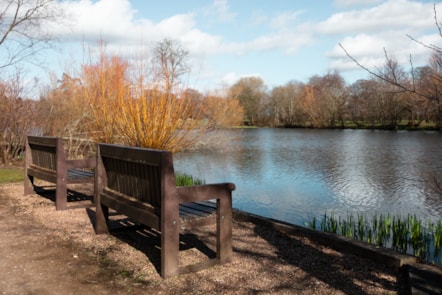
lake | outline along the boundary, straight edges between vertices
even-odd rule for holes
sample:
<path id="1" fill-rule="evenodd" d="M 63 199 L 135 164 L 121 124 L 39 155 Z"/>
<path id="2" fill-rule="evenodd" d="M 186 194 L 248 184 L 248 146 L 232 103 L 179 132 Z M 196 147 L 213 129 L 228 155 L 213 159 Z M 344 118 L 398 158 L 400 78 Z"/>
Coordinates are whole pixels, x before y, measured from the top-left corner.
<path id="1" fill-rule="evenodd" d="M 442 180 L 442 133 L 427 131 L 395 131 L 288 129 L 258 128 L 248 129 L 219 130 L 210 133 L 195 151 L 178 153 L 173 156 L 176 171 L 187 173 L 204 180 L 208 183 L 225 182 L 234 182 L 237 188 L 233 194 L 233 207 L 244 211 L 304 226 L 315 217 L 320 218 L 325 214 L 343 215 L 363 213 L 369 216 L 376 214 L 385 213 L 406 215 L 412 213 L 425 220 L 434 220 L 442 218 L 442 196 L 434 190 L 435 179 Z"/>

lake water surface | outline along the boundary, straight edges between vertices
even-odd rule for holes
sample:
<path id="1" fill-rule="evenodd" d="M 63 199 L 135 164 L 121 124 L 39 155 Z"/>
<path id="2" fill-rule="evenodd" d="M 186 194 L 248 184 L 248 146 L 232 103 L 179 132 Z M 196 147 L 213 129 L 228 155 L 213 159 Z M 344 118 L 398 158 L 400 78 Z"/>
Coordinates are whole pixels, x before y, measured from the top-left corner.
<path id="1" fill-rule="evenodd" d="M 175 154 L 174 159 L 176 171 L 190 174 L 203 179 L 208 183 L 225 182 L 234 182 L 237 188 L 233 194 L 233 206 L 244 211 L 300 225 L 304 225 L 315 216 L 321 218 L 325 212 L 340 215 L 363 213 L 369 216 L 381 213 L 388 213 L 405 215 L 409 213 L 415 214 L 425 220 L 434 220 L 442 218 L 442 196 L 433 189 L 434 180 L 442 178 L 442 134 L 437 132 L 427 132 L 351 130 L 277 129 L 259 129 L 218 130 L 211 134 L 207 144 L 195 151 Z"/>

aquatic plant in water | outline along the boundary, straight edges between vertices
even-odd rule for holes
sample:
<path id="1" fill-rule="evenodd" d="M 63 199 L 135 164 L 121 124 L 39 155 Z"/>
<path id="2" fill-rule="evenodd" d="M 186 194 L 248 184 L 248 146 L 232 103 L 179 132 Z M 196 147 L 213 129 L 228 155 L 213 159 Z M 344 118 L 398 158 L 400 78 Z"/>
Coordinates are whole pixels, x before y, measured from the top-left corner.
<path id="1" fill-rule="evenodd" d="M 442 219 L 435 223 L 430 220 L 425 227 L 423 221 L 415 215 L 409 214 L 405 217 L 398 215 L 391 217 L 390 213 L 384 214 L 374 214 L 369 222 L 365 215 L 358 213 L 357 218 L 349 214 L 344 218 L 340 216 L 337 219 L 333 213 L 329 214 L 325 213 L 317 228 L 318 222 L 315 216 L 308 224 L 308 227 L 330 233 L 338 234 L 343 236 L 379 246 L 391 248 L 396 251 L 403 253 L 410 253 L 428 262 L 440 265 L 442 264 L 441 254 L 442 240 Z"/>

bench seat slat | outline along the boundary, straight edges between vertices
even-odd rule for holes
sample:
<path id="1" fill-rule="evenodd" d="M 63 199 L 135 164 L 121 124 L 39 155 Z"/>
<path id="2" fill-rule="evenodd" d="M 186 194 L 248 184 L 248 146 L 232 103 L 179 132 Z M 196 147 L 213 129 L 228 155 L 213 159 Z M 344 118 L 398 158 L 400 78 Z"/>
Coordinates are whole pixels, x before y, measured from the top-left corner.
<path id="1" fill-rule="evenodd" d="M 180 204 L 179 208 L 180 220 L 180 225 L 181 229 L 204 226 L 216 223 L 216 206 L 215 208 L 208 206 L 201 206 L 197 203 L 186 203 L 184 204 Z"/>
<path id="2" fill-rule="evenodd" d="M 185 204 L 180 204 L 180 218 L 184 218 L 205 217 L 211 214 L 217 213 L 216 212 L 216 207 L 206 206 L 196 203 L 183 203 Z"/>
<path id="3" fill-rule="evenodd" d="M 95 174 L 91 171 L 76 169 L 69 169 L 68 172 L 68 178 L 71 179 L 92 178 L 94 175 Z"/>

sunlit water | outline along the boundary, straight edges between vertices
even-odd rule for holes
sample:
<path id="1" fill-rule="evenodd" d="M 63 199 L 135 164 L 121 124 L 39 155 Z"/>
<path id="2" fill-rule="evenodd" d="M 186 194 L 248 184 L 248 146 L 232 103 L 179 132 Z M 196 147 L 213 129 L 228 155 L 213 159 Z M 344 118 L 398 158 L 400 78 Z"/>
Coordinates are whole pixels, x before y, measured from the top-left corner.
<path id="1" fill-rule="evenodd" d="M 432 188 L 435 179 L 442 177 L 442 134 L 437 132 L 426 132 L 350 130 L 261 129 L 260 129 L 219 130 L 210 135 L 210 139 L 196 151 L 176 154 L 174 160 L 176 170 L 204 179 L 206 183 L 227 182 L 234 182 L 237 188 L 233 195 L 233 206 L 244 211 L 300 225 L 306 225 L 314 216 L 321 218 L 325 212 L 340 215 L 363 213 L 369 216 L 382 213 L 399 214 L 404 215 L 411 213 L 426 220 L 434 220 L 442 218 L 442 197 Z"/>

